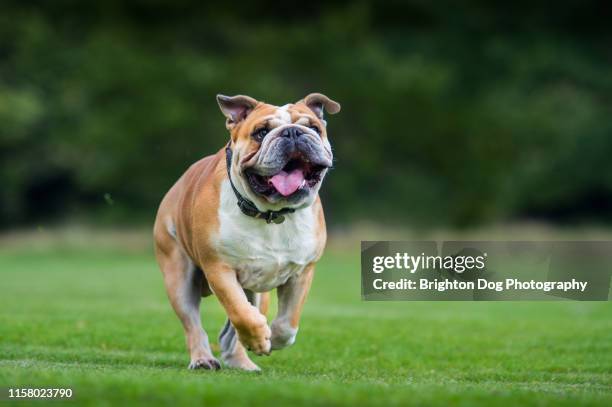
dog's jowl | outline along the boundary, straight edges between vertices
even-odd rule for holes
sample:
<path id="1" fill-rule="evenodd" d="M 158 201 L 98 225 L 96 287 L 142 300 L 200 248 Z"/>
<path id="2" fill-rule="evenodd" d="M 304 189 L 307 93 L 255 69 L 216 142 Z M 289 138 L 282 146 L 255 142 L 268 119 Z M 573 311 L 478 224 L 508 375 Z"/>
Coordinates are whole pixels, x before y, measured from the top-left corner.
<path id="1" fill-rule="evenodd" d="M 248 370 L 259 370 L 258 366 L 248 358 L 247 349 L 261 355 L 293 344 L 297 334 L 301 311 L 312 281 L 315 264 L 322 254 L 327 239 L 323 210 L 318 194 L 321 184 L 333 161 L 324 115 L 336 113 L 340 110 L 339 104 L 316 92 L 293 104 L 275 106 L 241 95 L 232 97 L 217 95 L 217 101 L 225 118 L 230 140 L 216 154 L 208 156 L 193 164 L 166 194 L 159 208 L 154 229 L 155 249 L 170 302 L 183 325 L 191 360 L 188 368 L 218 369 L 221 365 L 211 351 L 208 335 L 202 328 L 199 309 L 201 297 L 215 294 L 229 317 L 219 335 L 221 361 L 225 366 Z M 267 320 L 268 292 L 277 287 L 278 307 L 276 316 L 269 325 Z"/>

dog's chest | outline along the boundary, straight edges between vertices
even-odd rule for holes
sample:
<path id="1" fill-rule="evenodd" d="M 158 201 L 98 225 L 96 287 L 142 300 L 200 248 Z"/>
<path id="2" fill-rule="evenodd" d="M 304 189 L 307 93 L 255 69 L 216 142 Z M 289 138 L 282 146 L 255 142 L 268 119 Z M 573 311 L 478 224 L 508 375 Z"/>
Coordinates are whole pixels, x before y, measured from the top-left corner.
<path id="1" fill-rule="evenodd" d="M 243 287 L 257 292 L 268 291 L 286 282 L 288 278 L 301 272 L 305 266 L 317 258 L 316 221 L 311 207 L 300 210 L 286 217 L 285 223 L 268 225 L 265 221 L 244 215 L 237 206 L 231 190 L 223 184 L 219 217 L 220 225 L 218 238 L 216 239 L 217 249 L 222 259 L 236 270 L 239 281 Z"/>

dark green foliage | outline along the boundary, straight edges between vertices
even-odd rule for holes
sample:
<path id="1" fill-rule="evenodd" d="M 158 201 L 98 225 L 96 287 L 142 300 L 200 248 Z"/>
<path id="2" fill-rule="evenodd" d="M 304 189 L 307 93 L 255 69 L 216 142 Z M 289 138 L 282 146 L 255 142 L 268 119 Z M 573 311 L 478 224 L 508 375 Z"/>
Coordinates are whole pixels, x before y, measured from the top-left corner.
<path id="1" fill-rule="evenodd" d="M 11 225 L 61 217 L 113 220 L 151 220 L 160 198 L 190 163 L 221 148 L 228 137 L 214 95 L 244 93 L 275 104 L 296 101 L 309 92 L 320 91 L 342 103 L 343 111 L 328 121 L 337 162 L 322 191 L 331 224 L 358 219 L 463 225 L 523 217 L 541 217 L 562 221 L 580 219 L 607 220 L 612 206 L 612 123 L 610 119 L 612 84 L 608 4 L 603 2 L 559 2 L 549 8 L 526 2 L 492 5 L 487 2 L 387 2 L 276 4 L 261 1 L 225 7 L 186 2 L 104 1 L 89 3 L 65 0 L 35 6 L 22 1 L 3 2 L 0 25 L 0 224 Z"/>

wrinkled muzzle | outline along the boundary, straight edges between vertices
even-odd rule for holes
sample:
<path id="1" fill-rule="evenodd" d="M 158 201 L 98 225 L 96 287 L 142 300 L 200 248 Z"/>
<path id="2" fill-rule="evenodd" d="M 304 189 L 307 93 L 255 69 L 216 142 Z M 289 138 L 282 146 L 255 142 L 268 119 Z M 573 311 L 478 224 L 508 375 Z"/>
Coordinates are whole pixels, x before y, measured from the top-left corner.
<path id="1" fill-rule="evenodd" d="M 253 191 L 258 194 L 276 200 L 282 197 L 286 198 L 300 195 L 305 196 L 312 190 L 317 188 L 328 168 L 332 166 L 332 156 L 330 144 L 314 131 L 305 127 L 292 125 L 276 129 L 266 136 L 259 150 L 243 167 L 244 172 Z"/>

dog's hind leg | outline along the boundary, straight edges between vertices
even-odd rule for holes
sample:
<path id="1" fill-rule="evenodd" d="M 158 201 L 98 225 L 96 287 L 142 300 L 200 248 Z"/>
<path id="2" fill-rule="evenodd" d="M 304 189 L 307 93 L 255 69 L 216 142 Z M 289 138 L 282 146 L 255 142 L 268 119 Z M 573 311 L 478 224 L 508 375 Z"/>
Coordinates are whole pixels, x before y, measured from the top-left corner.
<path id="1" fill-rule="evenodd" d="M 211 352 L 208 337 L 201 324 L 199 307 L 202 294 L 203 274 L 201 270 L 196 268 L 172 236 L 161 233 L 156 233 L 156 255 L 162 271 L 165 285 L 169 299 L 184 328 L 187 346 L 190 354 L 190 359 L 189 369 L 210 369 L 215 370 L 220 368 L 220 364 Z"/>
<path id="2" fill-rule="evenodd" d="M 262 315 L 267 316 L 268 311 L 269 307 L 270 296 L 270 292 L 265 292 L 260 294 L 259 295 L 259 302 L 258 306 L 259 310 Z"/>
<path id="3" fill-rule="evenodd" d="M 221 358 L 224 364 L 229 367 L 251 371 L 260 371 L 260 368 L 253 362 L 249 358 L 246 349 L 239 340 L 235 329 L 228 318 L 219 336 L 219 342 L 221 350 Z M 261 295 L 245 289 L 245 293 L 250 303 L 257 307 L 261 307 L 260 303 Z"/>

